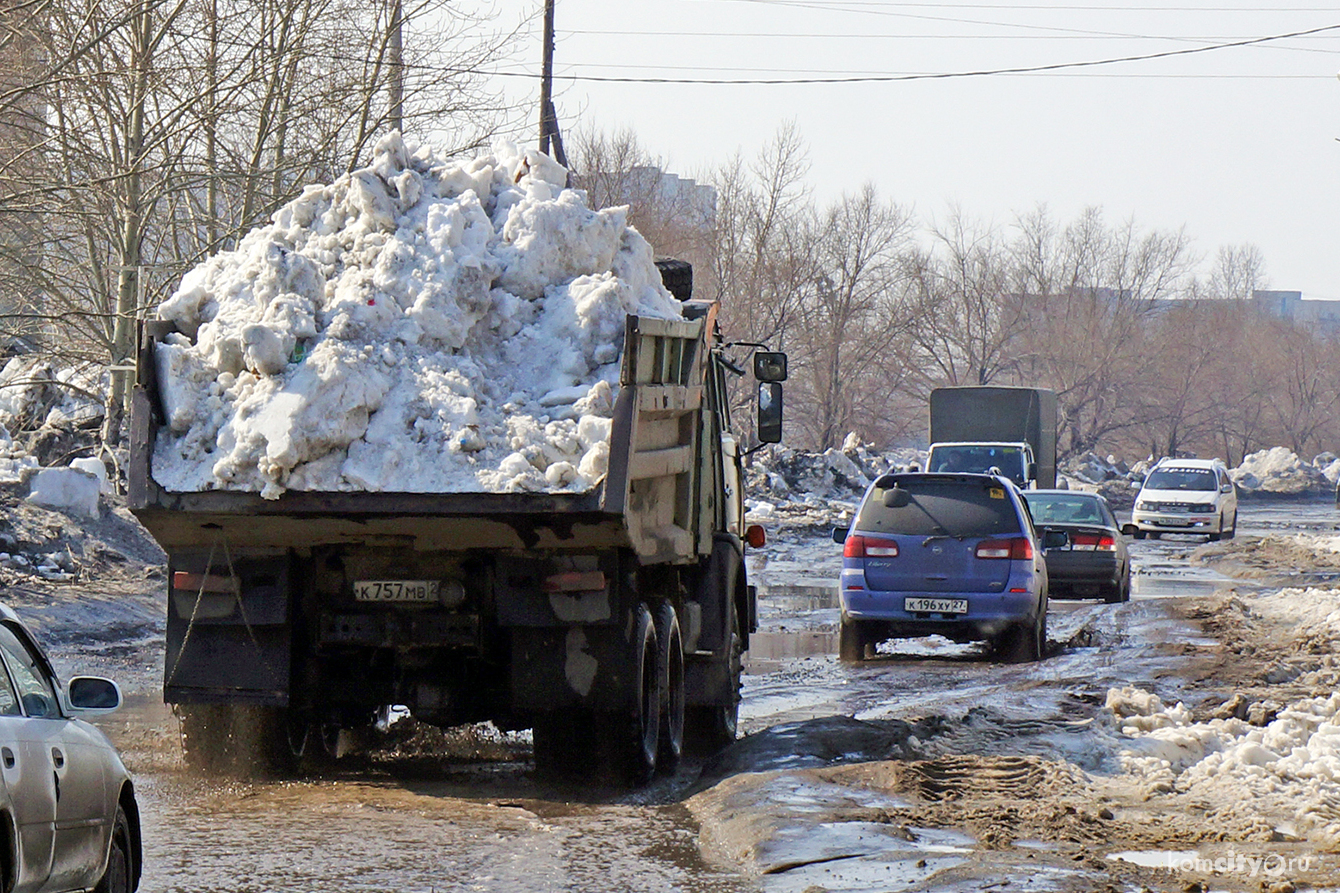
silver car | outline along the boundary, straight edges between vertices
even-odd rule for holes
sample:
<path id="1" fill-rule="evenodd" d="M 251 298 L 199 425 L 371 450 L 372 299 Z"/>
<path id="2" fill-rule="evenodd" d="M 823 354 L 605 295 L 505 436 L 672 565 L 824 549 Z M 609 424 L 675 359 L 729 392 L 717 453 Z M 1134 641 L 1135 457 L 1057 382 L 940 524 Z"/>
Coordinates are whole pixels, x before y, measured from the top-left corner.
<path id="1" fill-rule="evenodd" d="M 121 692 L 112 680 L 78 675 L 62 688 L 49 660 L 10 607 L 0 603 L 0 780 L 0 889 L 16 893 L 96 890 L 100 893 L 130 893 L 138 887 L 141 864 L 140 820 L 131 778 L 111 743 L 97 728 L 79 718 L 110 713 L 121 706 Z"/>

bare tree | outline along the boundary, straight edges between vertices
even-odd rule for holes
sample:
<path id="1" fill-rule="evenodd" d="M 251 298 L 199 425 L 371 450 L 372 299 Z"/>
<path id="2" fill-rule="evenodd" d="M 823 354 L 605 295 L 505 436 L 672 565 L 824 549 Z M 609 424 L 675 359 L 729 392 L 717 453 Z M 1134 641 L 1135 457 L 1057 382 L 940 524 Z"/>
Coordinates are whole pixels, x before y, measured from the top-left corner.
<path id="1" fill-rule="evenodd" d="M 907 264 L 911 293 L 912 336 L 921 356 L 920 370 L 924 392 L 938 385 L 987 385 L 997 381 L 1012 370 L 1016 360 L 1015 341 L 1030 323 L 1024 296 L 1011 290 L 1013 265 L 1005 243 L 995 228 L 968 220 L 959 209 L 954 209 L 946 226 L 931 228 L 932 247 L 909 254 Z"/>
<path id="2" fill-rule="evenodd" d="M 1092 207 L 1062 229 L 1049 220 L 1044 208 L 1020 220 L 1015 256 L 1020 259 L 1019 286 L 1031 308 L 1028 343 L 1025 348 L 1027 380 L 1045 383 L 1057 391 L 1061 414 L 1061 450 L 1064 456 L 1093 449 L 1105 438 L 1129 428 L 1140 410 L 1133 398 L 1134 386 L 1149 374 L 1142 341 L 1147 324 L 1158 311 L 1159 303 L 1177 294 L 1193 263 L 1185 232 L 1140 231 L 1132 220 L 1114 229 L 1104 223 L 1101 210 Z"/>
<path id="3" fill-rule="evenodd" d="M 845 196 L 824 213 L 813 236 L 815 247 L 815 281 L 798 308 L 790 403 L 799 410 L 803 442 L 821 450 L 839 445 L 847 433 L 854 431 L 874 440 L 884 422 L 891 398 L 902 387 L 908 351 L 897 349 L 911 325 L 900 301 L 902 267 L 898 259 L 911 234 L 911 217 L 903 208 L 881 199 L 870 183 L 855 195 Z"/>
<path id="4" fill-rule="evenodd" d="M 92 0 L 53 0 L 45 8 L 39 48 L 42 62 L 4 97 L 14 107 L 39 100 L 45 110 L 37 155 L 41 174 L 23 181 L 17 168 L 2 172 L 0 219 L 40 218 L 42 239 L 29 272 L 49 327 L 60 333 L 51 342 L 127 362 L 135 319 L 169 292 L 182 272 L 204 256 L 226 247 L 311 181 L 324 181 L 363 162 L 394 114 L 423 133 L 436 127 L 438 142 L 457 150 L 487 140 L 505 112 L 499 100 L 482 89 L 481 65 L 507 44 L 510 34 L 493 32 L 485 20 L 440 0 L 396 7 L 403 46 L 396 56 L 388 7 L 340 0 L 123 0 L 109 4 Z M 113 436 L 120 392 L 111 399 L 108 434 Z"/>
<path id="5" fill-rule="evenodd" d="M 1266 288 L 1268 284 L 1264 255 L 1257 246 L 1249 243 L 1235 246 L 1220 246 L 1205 289 L 1205 297 L 1221 299 L 1250 300 L 1256 290 Z"/>

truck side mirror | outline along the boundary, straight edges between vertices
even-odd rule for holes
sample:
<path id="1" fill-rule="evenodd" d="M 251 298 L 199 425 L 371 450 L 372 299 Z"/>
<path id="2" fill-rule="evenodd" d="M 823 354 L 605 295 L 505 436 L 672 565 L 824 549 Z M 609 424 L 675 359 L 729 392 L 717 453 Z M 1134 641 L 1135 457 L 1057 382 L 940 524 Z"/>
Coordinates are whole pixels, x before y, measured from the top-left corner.
<path id="1" fill-rule="evenodd" d="M 782 439 L 783 400 L 782 386 L 777 381 L 765 381 L 759 383 L 758 397 L 757 436 L 760 443 L 779 443 Z"/>
<path id="2" fill-rule="evenodd" d="M 787 377 L 787 354 L 780 352 L 774 352 L 760 351 L 753 354 L 754 370 L 754 377 L 761 382 L 778 382 L 785 381 Z"/>
<path id="3" fill-rule="evenodd" d="M 1038 476 L 1038 467 L 1036 462 L 1031 462 L 1027 464 L 1026 471 L 1026 480 L 1032 481 L 1036 481 Z"/>

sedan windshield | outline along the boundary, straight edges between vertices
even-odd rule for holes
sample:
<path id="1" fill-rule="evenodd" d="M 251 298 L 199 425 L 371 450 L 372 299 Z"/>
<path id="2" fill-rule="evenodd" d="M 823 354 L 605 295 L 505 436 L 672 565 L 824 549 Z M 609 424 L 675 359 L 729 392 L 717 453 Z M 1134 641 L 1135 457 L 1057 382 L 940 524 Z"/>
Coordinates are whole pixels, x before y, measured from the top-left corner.
<path id="1" fill-rule="evenodd" d="M 1150 473 L 1144 485 L 1147 489 L 1170 490 L 1216 491 L 1217 487 L 1214 473 L 1207 469 L 1173 469 L 1158 469 Z"/>
<path id="2" fill-rule="evenodd" d="M 1036 524 L 1105 524 L 1101 506 L 1095 498 L 1077 495 L 1044 494 L 1031 492 L 1023 494 Z"/>

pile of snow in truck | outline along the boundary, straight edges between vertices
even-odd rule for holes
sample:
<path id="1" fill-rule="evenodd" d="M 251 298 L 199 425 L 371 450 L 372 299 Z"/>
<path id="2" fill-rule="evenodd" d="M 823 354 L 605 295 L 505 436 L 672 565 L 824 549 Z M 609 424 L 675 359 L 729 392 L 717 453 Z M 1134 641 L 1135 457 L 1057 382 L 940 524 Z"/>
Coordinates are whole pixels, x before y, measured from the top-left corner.
<path id="1" fill-rule="evenodd" d="M 242 490 L 277 499 L 285 490 L 437 492 L 586 491 L 604 475 L 626 314 L 676 319 L 681 307 L 661 283 L 650 246 L 626 221 L 625 208 L 590 210 L 582 192 L 565 187 L 566 171 L 541 153 L 506 147 L 462 163 L 442 161 L 426 149 L 411 151 L 397 134 L 379 143 L 372 164 L 324 186 L 311 186 L 238 245 L 194 268 L 157 312 L 178 328 L 158 349 L 157 362 L 168 425 L 153 458 L 153 477 L 169 491 Z"/>

